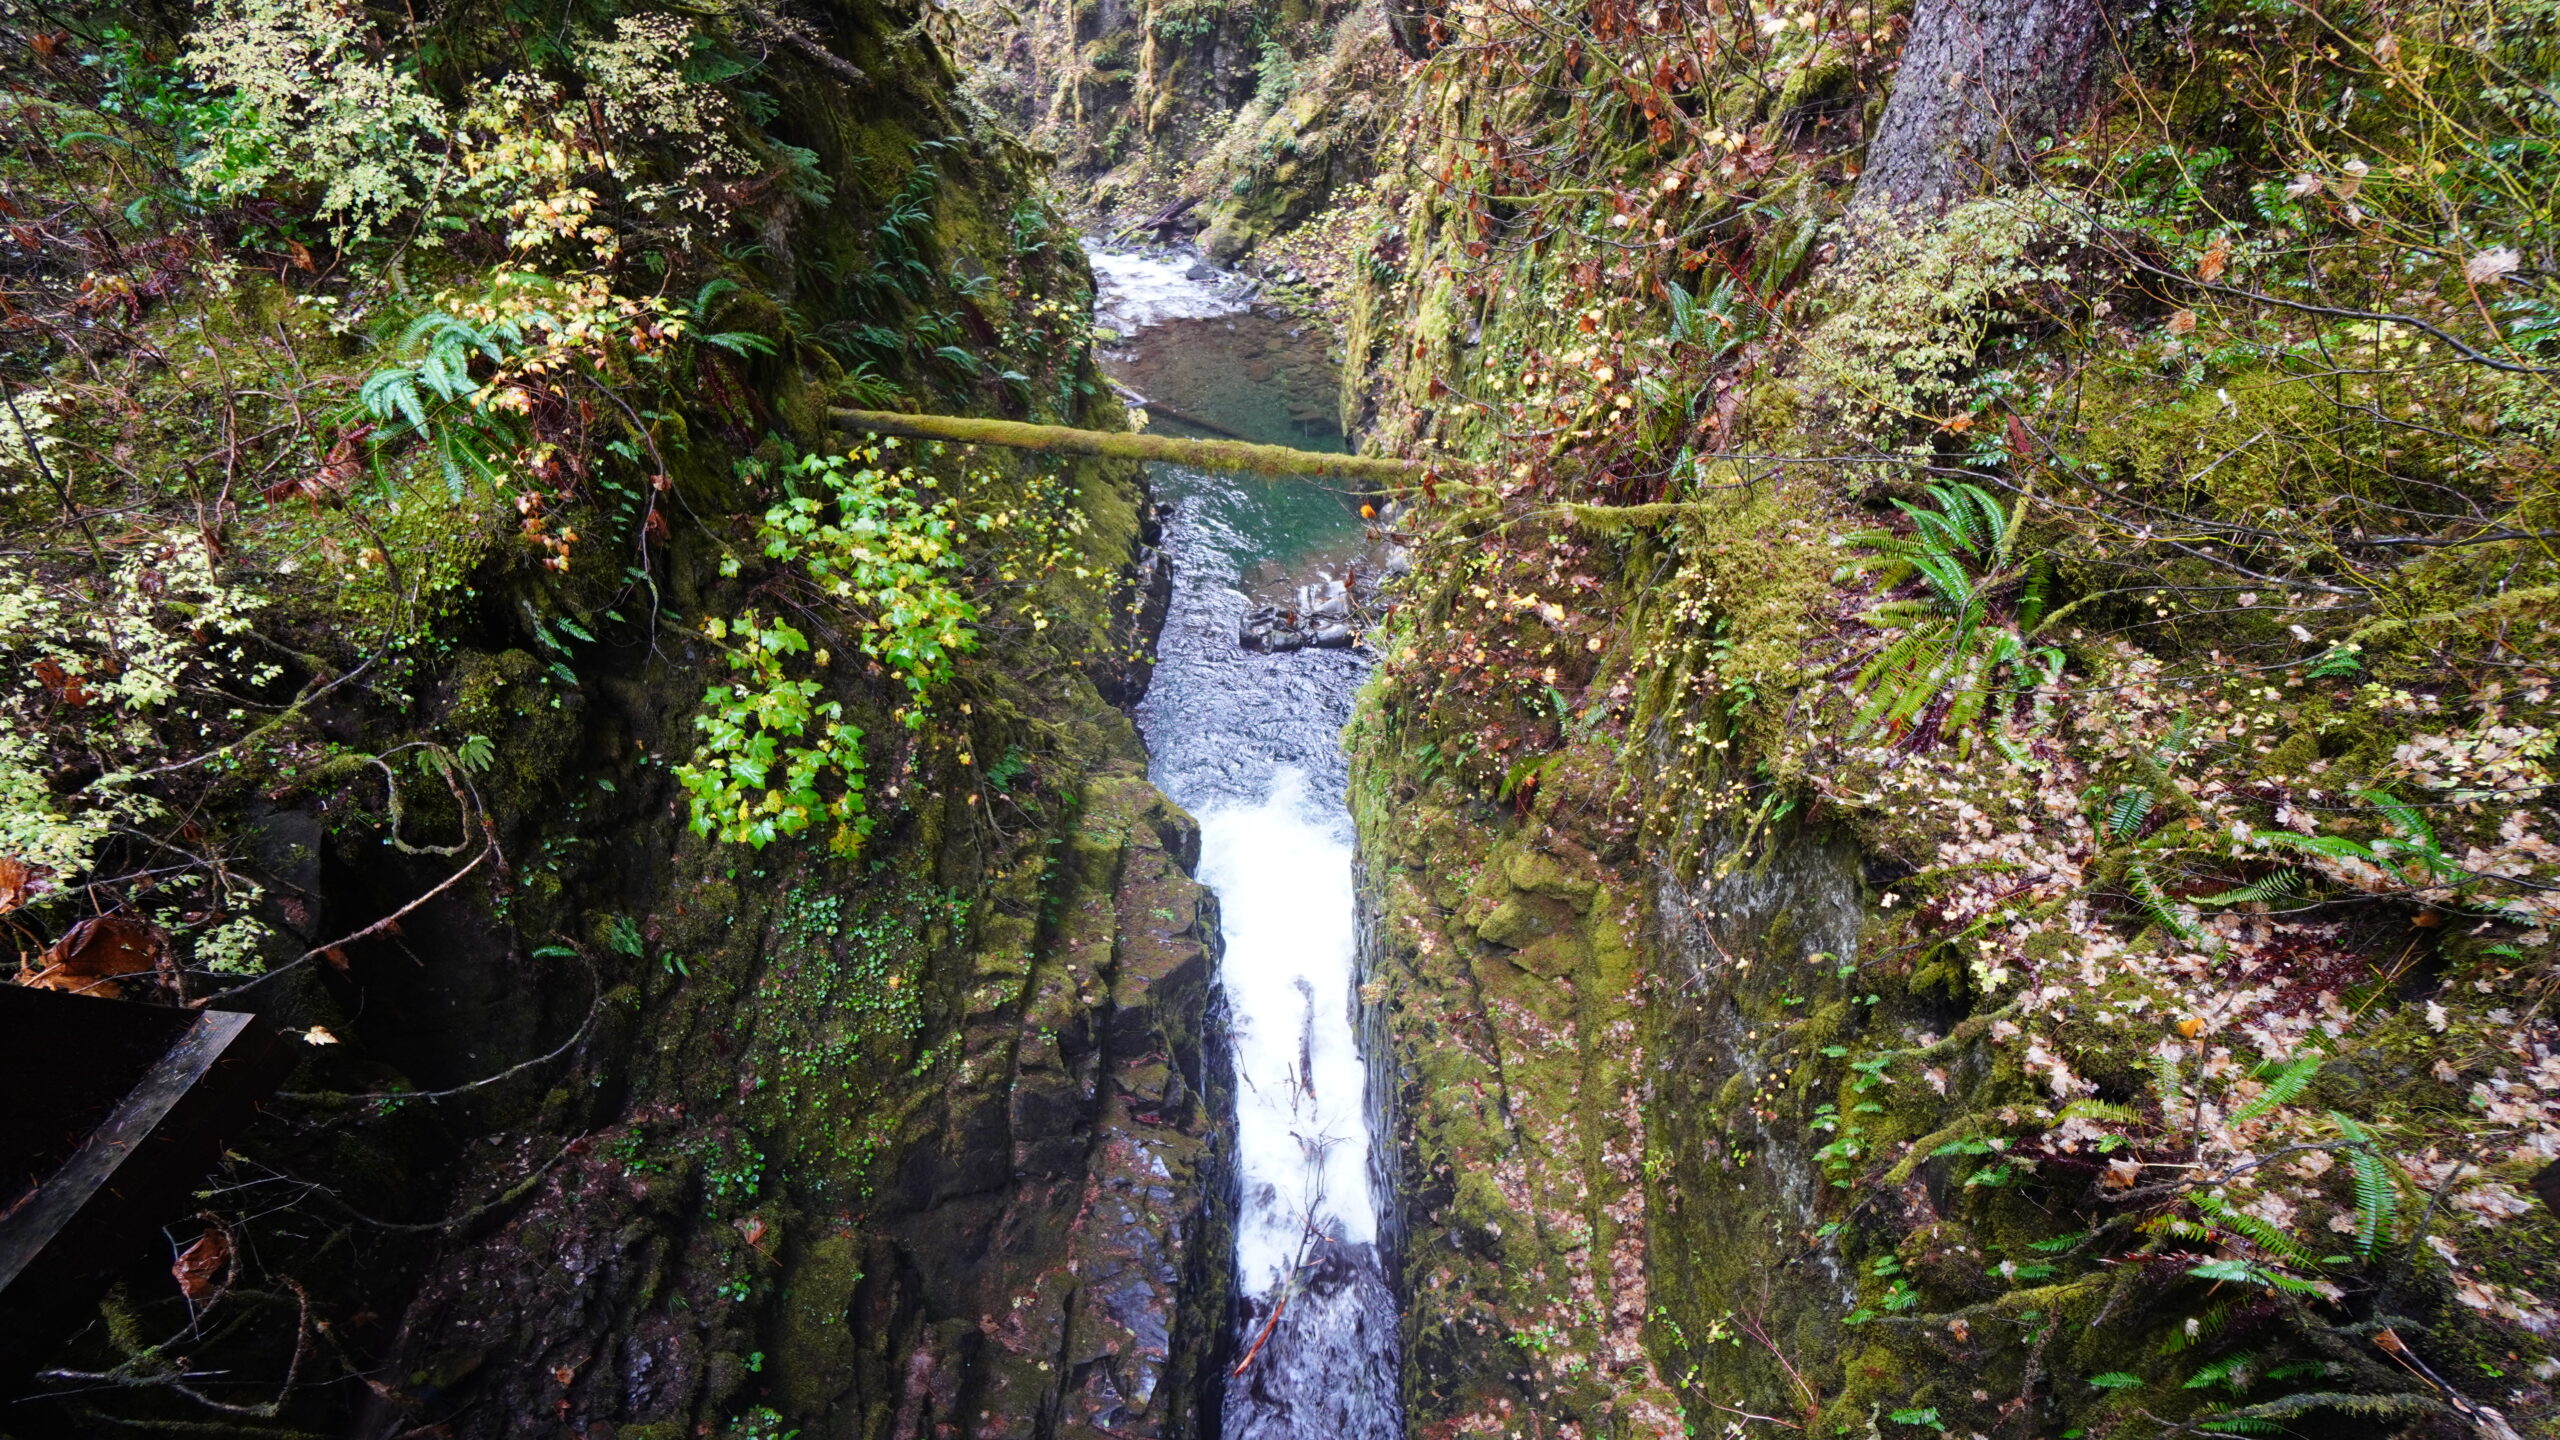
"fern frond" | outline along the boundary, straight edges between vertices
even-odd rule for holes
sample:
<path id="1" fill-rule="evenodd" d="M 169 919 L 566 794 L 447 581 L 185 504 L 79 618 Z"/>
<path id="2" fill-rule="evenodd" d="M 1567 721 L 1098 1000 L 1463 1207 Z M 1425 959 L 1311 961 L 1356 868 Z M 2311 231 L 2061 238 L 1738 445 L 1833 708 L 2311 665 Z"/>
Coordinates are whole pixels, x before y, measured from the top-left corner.
<path id="1" fill-rule="evenodd" d="M 2378 863 L 2378 859 L 2369 847 L 2348 837 L 2327 835 L 2303 835 L 2288 831 L 2266 830 L 2258 832 L 2259 839 L 2266 845 L 2334 858 L 2361 860 L 2370 863 Z"/>
<path id="2" fill-rule="evenodd" d="M 2359 1256 L 2369 1259 L 2379 1247 L 2391 1240 L 2398 1201 L 2397 1190 L 2384 1160 L 2369 1148 L 2358 1148 L 2348 1152 L 2357 1197 L 2358 1225 L 2355 1241 Z"/>
<path id="3" fill-rule="evenodd" d="M 1681 286 L 1675 283 L 1665 286 L 1671 315 L 1666 336 L 1673 344 L 1684 343 L 1692 338 L 1698 308 L 1696 300 Z"/>
<path id="4" fill-rule="evenodd" d="M 2146 912 L 2164 929 L 2191 945 L 2209 944 L 2209 937 L 2183 914 L 2164 892 L 2144 862 L 2134 861 L 2126 866 L 2129 887 Z"/>
<path id="5" fill-rule="evenodd" d="M 2235 1208 L 2212 1191 L 2199 1191 L 2190 1196 L 2196 1207 L 2222 1229 L 2245 1239 L 2266 1254 L 2296 1265 L 2314 1266 L 2318 1263 L 2284 1230 L 2257 1216 Z"/>
<path id="6" fill-rule="evenodd" d="M 2382 812 L 2404 839 L 2420 850 L 2441 853 L 2435 834 L 2418 808 L 2383 790 L 2369 789 L 2358 792 L 2359 797 Z"/>
<path id="7" fill-rule="evenodd" d="M 2111 807 L 2106 818 L 2106 827 L 2109 833 L 2119 838 L 2128 837 L 2137 831 L 2148 816 L 2154 802 L 2153 793 L 2146 787 L 2137 786 L 2128 788 Z"/>
<path id="8" fill-rule="evenodd" d="M 2229 1117 L 2229 1124 L 2237 1125 L 2257 1119 L 2300 1095 L 2316 1076 L 2324 1061 L 2320 1055 L 2306 1055 L 2289 1062 L 2269 1081 L 2262 1092 Z"/>
<path id="9" fill-rule="evenodd" d="M 2219 1386 L 2231 1389 L 2235 1394 L 2244 1392 L 2253 1380 L 2252 1368 L 2258 1357 L 2254 1353 L 2244 1351 L 2203 1364 L 2182 1384 L 2185 1389 L 2205 1389 Z"/>
<path id="10" fill-rule="evenodd" d="M 695 332 L 693 338 L 704 344 L 718 348 L 743 358 L 756 355 L 771 355 L 776 353 L 776 347 L 771 339 L 761 334 L 749 331 L 711 333 Z"/>
<path id="11" fill-rule="evenodd" d="M 2287 867 L 2269 876 L 2210 896 L 2196 897 L 2193 903 L 2201 905 L 2233 905 L 2270 902 L 2300 894 L 2306 883 L 2306 877 L 2298 868 Z"/>
<path id="12" fill-rule="evenodd" d="M 2139 1122 L 2141 1115 L 2130 1106 L 2085 1098 L 2071 1101 L 2059 1111 L 2058 1120 L 2068 1120 L 2078 1118 L 2124 1124 Z"/>

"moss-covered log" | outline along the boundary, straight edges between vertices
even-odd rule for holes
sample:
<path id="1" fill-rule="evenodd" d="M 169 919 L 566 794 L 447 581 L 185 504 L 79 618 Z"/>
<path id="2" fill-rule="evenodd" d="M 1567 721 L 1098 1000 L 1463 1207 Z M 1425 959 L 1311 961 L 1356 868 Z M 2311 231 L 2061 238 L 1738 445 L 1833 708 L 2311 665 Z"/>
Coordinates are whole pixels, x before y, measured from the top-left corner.
<path id="1" fill-rule="evenodd" d="M 1415 483 L 1443 468 L 1422 461 L 1332 453 L 1237 441 L 1193 440 L 1139 433 L 1098 431 L 985 418 L 913 414 L 837 408 L 832 412 L 839 425 L 876 434 L 1189 465 L 1194 467 L 1272 475 L 1333 476 L 1392 483 Z M 1472 469 L 1451 464 L 1446 470 Z"/>

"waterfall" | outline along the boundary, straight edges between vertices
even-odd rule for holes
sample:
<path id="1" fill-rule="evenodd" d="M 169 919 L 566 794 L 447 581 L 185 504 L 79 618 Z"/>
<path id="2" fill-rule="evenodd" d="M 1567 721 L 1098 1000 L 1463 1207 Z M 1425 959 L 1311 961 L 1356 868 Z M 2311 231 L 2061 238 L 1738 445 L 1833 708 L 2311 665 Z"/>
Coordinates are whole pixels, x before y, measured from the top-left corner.
<path id="1" fill-rule="evenodd" d="M 1286 600 L 1310 574 L 1370 559 L 1354 496 L 1305 481 L 1229 476 L 1158 465 L 1153 488 L 1173 504 L 1163 540 L 1175 577 L 1152 682 L 1137 711 L 1155 782 L 1202 823 L 1200 878 L 1219 894 L 1225 947 L 1221 974 L 1235 1050 L 1239 1308 L 1223 1426 L 1235 1440 L 1399 1440 L 1396 1313 L 1379 1252 L 1367 1082 L 1354 1014 L 1358 937 L 1341 731 L 1369 661 L 1353 649 L 1252 653 L 1238 642 L 1247 611 L 1259 601 Z M 1253 439 L 1307 446 L 1341 443 L 1322 420 L 1330 379 L 1319 336 L 1246 307 L 1233 280 L 1195 264 L 1102 252 L 1097 315 L 1126 338 L 1105 354 L 1112 378 L 1143 399 Z"/>

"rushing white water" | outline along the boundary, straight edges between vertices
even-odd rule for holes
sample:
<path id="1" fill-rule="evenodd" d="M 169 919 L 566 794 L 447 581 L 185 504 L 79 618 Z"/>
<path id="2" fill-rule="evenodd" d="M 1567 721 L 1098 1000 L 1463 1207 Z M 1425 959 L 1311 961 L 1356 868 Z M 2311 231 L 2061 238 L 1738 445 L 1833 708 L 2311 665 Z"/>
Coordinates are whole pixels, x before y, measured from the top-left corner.
<path id="1" fill-rule="evenodd" d="M 1221 969 L 1235 1069 L 1240 1364 L 1226 1377 L 1221 1427 L 1228 1440 L 1400 1440 L 1395 1308 L 1378 1252 L 1365 1074 L 1354 1026 L 1358 922 L 1341 732 L 1369 661 L 1355 650 L 1249 653 L 1238 642 L 1249 570 L 1285 584 L 1342 561 L 1365 545 L 1355 499 L 1312 482 L 1213 474 L 1157 464 L 1151 483 L 1175 507 L 1162 539 L 1174 579 L 1151 684 L 1136 710 L 1155 782 L 1202 824 L 1200 876 L 1220 897 Z M 1302 394 L 1311 365 L 1289 351 L 1321 345 L 1281 321 L 1237 313 L 1242 297 L 1233 281 L 1184 262 L 1095 251 L 1098 320 L 1128 337 L 1105 357 L 1115 374 L 1175 396 L 1181 412 L 1256 440 L 1308 444 L 1302 413 L 1323 397 Z"/>
<path id="2" fill-rule="evenodd" d="M 1315 1250 L 1314 1236 L 1354 1245 L 1374 1242 L 1377 1218 L 1369 1186 L 1364 1066 L 1350 1019 L 1357 944 L 1351 846 L 1337 806 L 1321 808 L 1310 795 L 1304 772 L 1284 767 L 1260 804 L 1222 804 L 1203 811 L 1201 877 L 1219 894 L 1226 945 L 1222 975 L 1235 1035 L 1238 1158 L 1244 1189 L 1238 1244 L 1238 1268 L 1248 1293 L 1267 1295 Z"/>
<path id="3" fill-rule="evenodd" d="M 1088 257 L 1095 274 L 1097 287 L 1095 317 L 1098 324 L 1126 335 L 1167 320 L 1208 318 L 1237 312 L 1246 304 L 1242 285 L 1223 273 L 1193 279 L 1196 263 L 1178 263 L 1154 256 L 1088 248 Z"/>

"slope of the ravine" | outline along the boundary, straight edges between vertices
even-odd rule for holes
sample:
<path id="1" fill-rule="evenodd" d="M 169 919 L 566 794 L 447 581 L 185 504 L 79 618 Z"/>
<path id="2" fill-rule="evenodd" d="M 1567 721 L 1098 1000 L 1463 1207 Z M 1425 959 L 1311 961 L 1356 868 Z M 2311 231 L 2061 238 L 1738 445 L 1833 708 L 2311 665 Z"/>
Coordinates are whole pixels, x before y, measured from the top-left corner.
<path id="1" fill-rule="evenodd" d="M 1446 44 L 1412 75 L 1357 279 L 1345 411 L 1380 449 L 1445 461 L 1401 531 L 1417 558 L 1351 735 L 1368 942 L 1363 993 L 1393 1135 L 1408 1420 L 1421 1435 L 2509 1435 L 2553 1427 L 2555 1256 L 2550 810 L 2553 356 L 2534 325 L 2553 295 L 2547 176 L 2519 168 L 2549 116 L 2500 77 L 2541 72 L 2549 31 L 2497 7 L 2206 6 L 2173 14 L 1925 2 L 1912 8 L 1452 4 L 1437 16 Z"/>
<path id="2" fill-rule="evenodd" d="M 4 19 L 21 71 L 0 174 L 11 216 L 0 501 L 0 648 L 16 684 L 0 706 L 0 896 L 21 982 L 258 1011 L 305 1057 L 167 1238 L 130 1262 L 98 1312 L 23 1367 L 47 1372 L 0 1432 L 624 1436 L 1202 1435 L 1228 1321 L 1232 1205 L 1214 903 L 1190 877 L 1199 831 L 1149 785 L 1127 705 L 1144 687 L 1155 524 L 1132 467 L 868 444 L 831 424 L 829 406 L 916 407 L 1110 427 L 1121 414 L 1092 362 L 1089 269 L 1036 190 L 1032 155 L 957 101 L 954 70 L 897 6 L 429 15 L 247 4 Z"/>

